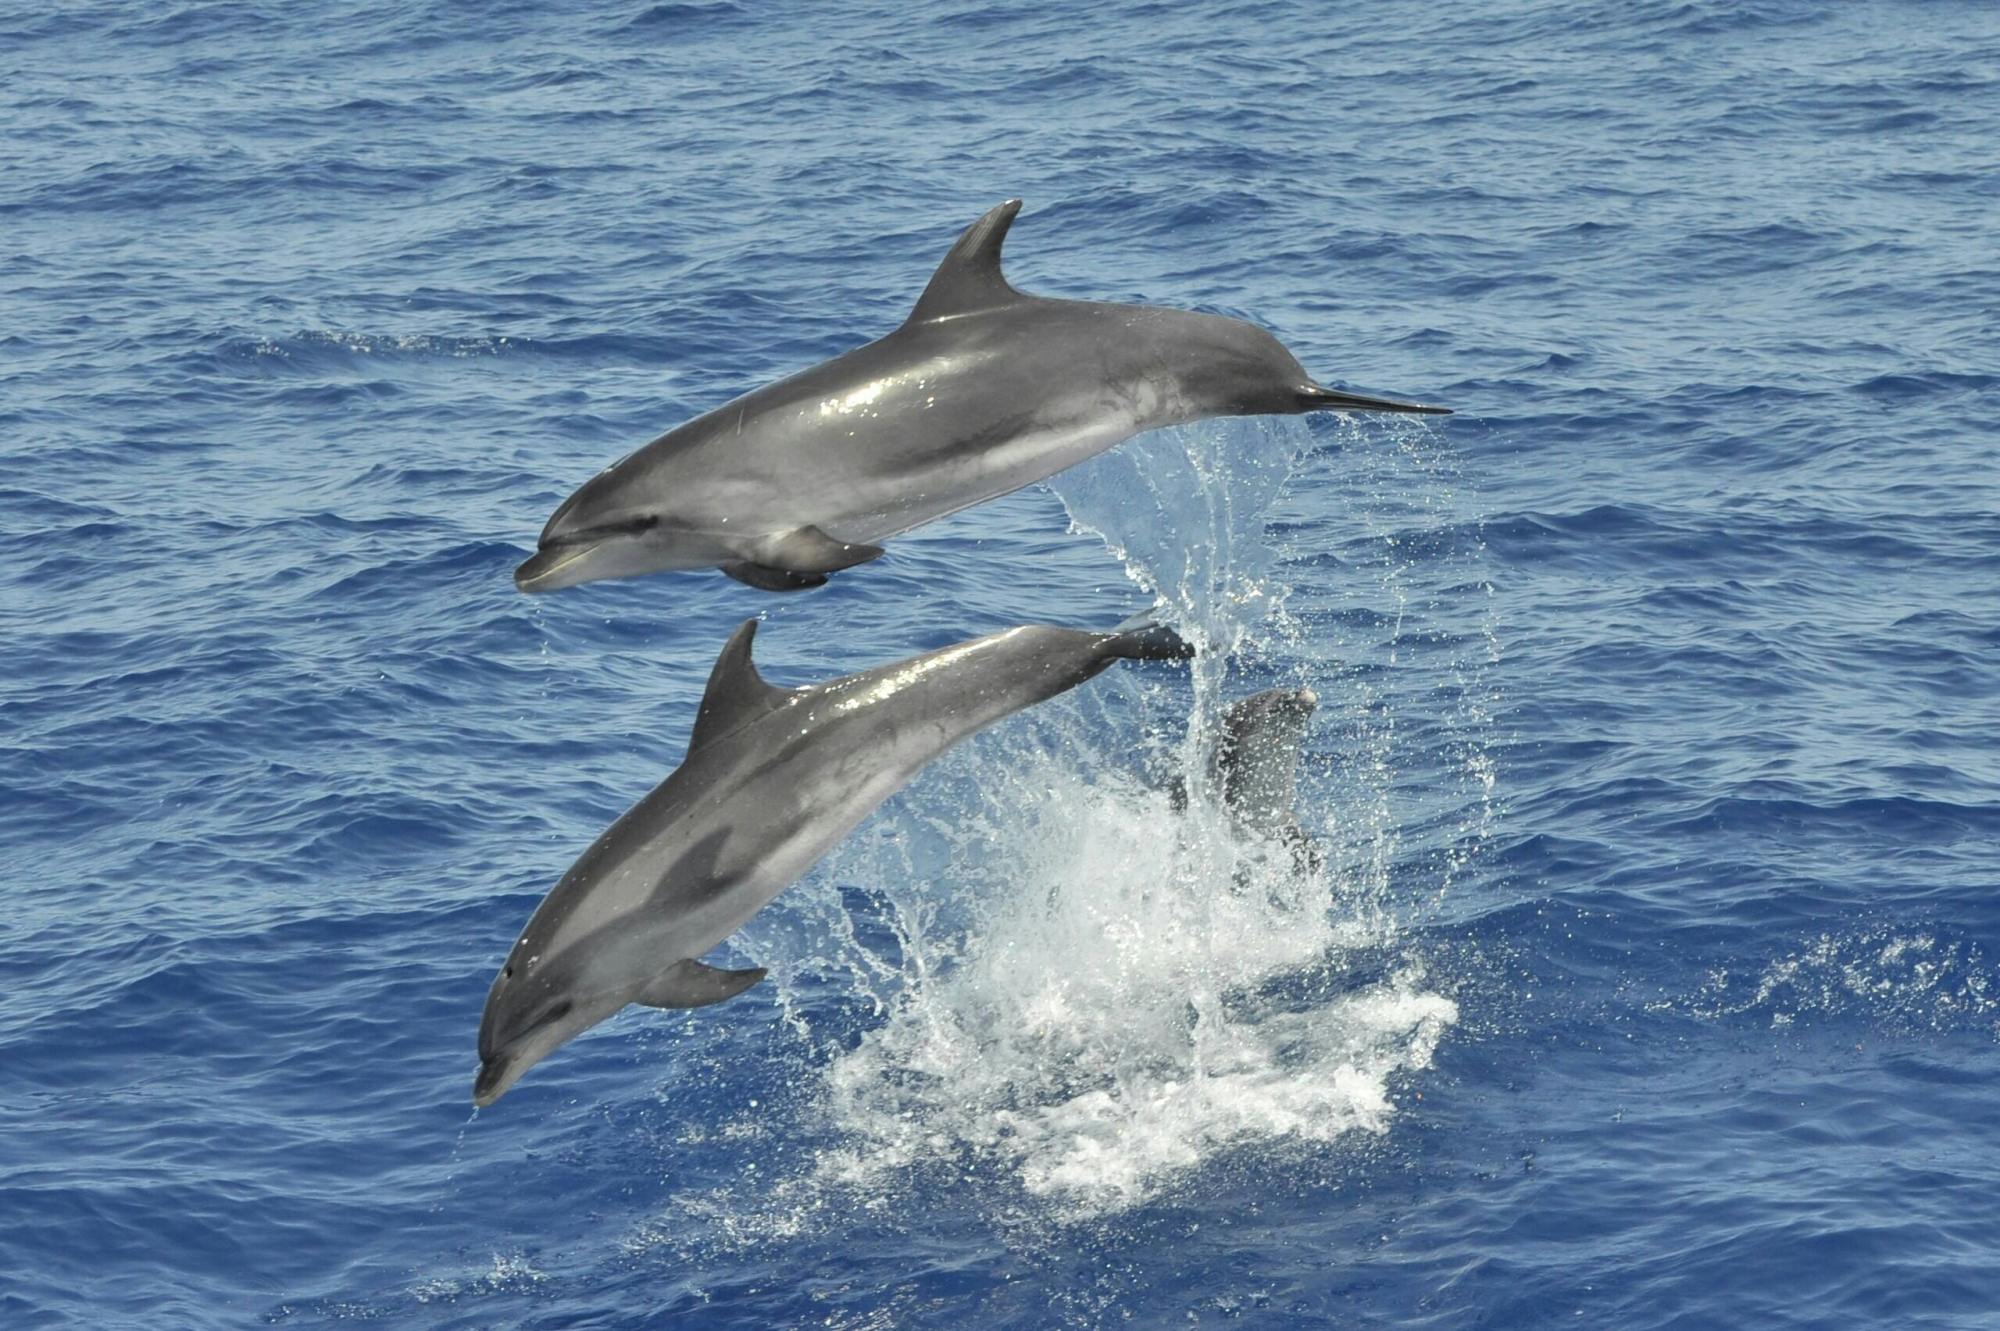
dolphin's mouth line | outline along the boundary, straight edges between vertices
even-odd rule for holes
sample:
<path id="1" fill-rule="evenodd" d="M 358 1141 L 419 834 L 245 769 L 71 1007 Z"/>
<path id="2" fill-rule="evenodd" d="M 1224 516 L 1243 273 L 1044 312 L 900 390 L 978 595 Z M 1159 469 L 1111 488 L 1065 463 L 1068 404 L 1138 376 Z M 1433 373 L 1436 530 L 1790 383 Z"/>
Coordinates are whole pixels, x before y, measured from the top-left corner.
<path id="1" fill-rule="evenodd" d="M 510 1087 L 512 1079 L 508 1074 L 511 1058 L 503 1054 L 491 1060 L 483 1060 L 474 1085 L 473 1101 L 476 1108 L 485 1108 L 496 1102 Z"/>
<path id="2" fill-rule="evenodd" d="M 543 567 L 536 568 L 532 575 L 532 581 L 540 581 L 553 576 L 592 552 L 600 544 L 594 540 L 571 548 L 563 546 L 542 546 L 529 562 L 533 563 L 541 558 L 557 551 L 567 549 L 567 554 Z"/>
<path id="3" fill-rule="evenodd" d="M 582 558 L 617 538 L 641 535 L 659 526 L 660 520 L 657 515 L 647 515 L 620 522 L 603 524 L 553 536 L 545 534 L 538 542 L 536 553 L 521 566 L 522 570 L 533 569 L 525 578 L 517 569 L 516 579 L 523 585 L 544 583 Z"/>

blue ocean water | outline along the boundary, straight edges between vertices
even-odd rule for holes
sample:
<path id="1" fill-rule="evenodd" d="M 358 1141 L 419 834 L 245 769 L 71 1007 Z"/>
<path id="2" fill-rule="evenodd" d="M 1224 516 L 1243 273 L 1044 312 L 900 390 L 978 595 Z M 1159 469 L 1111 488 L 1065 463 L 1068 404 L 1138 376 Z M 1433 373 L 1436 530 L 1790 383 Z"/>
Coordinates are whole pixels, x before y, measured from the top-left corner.
<path id="1" fill-rule="evenodd" d="M 0 14 L 0 834 L 10 878 L 0 949 L 0 1324 L 27 1326 L 831 1326 L 1994 1327 L 2000 1316 L 2000 455 L 2000 10 L 1963 4 L 1161 6 L 644 4 L 142 5 L 120 0 Z M 887 558 L 787 599 L 692 573 L 524 598 L 508 575 L 569 489 L 667 425 L 890 329 L 962 226 L 1010 195 L 1027 198 L 1007 262 L 1027 290 L 1217 310 L 1263 322 L 1324 381 L 1455 405 L 1452 419 L 1228 421 L 1150 435 L 1041 486 L 898 539 Z M 1125 667 L 950 754 L 742 934 L 729 955 L 774 977 L 732 1004 L 681 1015 L 633 1010 L 555 1055 L 487 1112 L 468 1102 L 484 991 L 521 922 L 585 844 L 676 764 L 713 653 L 746 614 L 773 679 L 814 681 L 1022 621 L 1107 626 L 1154 598 L 1216 648 L 1194 671 Z M 1301 810 L 1326 851 L 1320 876 L 1248 893 L 1158 791 L 1233 696 L 1289 681 L 1317 690 Z"/>

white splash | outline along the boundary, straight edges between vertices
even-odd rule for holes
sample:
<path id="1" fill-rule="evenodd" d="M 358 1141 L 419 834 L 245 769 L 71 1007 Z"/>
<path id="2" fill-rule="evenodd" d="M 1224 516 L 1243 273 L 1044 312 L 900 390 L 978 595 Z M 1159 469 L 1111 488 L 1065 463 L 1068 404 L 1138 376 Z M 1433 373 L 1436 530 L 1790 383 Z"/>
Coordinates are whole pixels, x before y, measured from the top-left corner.
<path id="1" fill-rule="evenodd" d="M 1334 908 L 1342 869 L 1302 872 L 1284 848 L 1243 842 L 1219 813 L 1201 804 L 1180 815 L 1163 795 L 1123 781 L 1087 782 L 1057 758 L 1014 753 L 1005 792 L 1009 855 L 981 876 L 980 899 L 960 928 L 925 939 L 925 963 L 907 970 L 884 1023 L 827 1071 L 827 1109 L 843 1143 L 820 1160 L 822 1179 L 873 1190 L 887 1173 L 949 1159 L 1012 1171 L 1030 1194 L 1060 1197 L 1084 1212 L 1130 1205 L 1234 1142 L 1283 1138 L 1327 1142 L 1351 1130 L 1383 1131 L 1391 1115 L 1390 1078 L 1425 1067 L 1456 1006 L 1425 988 L 1420 967 L 1330 999 L 1298 994 L 1296 984 L 1351 948 L 1385 939 Z"/>
<path id="2" fill-rule="evenodd" d="M 1295 426 L 1241 420 L 1153 434 L 1059 478 L 1057 488 L 1078 527 L 1099 533 L 1174 624 L 1202 648 L 1190 687 L 1122 672 L 952 756 L 927 775 L 922 798 L 907 798 L 834 854 L 820 881 L 868 886 L 893 922 L 895 947 L 863 946 L 835 891 L 808 892 L 793 914 L 794 937 L 818 940 L 794 968 L 869 996 L 881 1020 L 852 1048 L 827 1056 L 821 1101 L 830 1143 L 782 1204 L 845 1195 L 879 1203 L 901 1173 L 941 1169 L 1008 1178 L 1071 1217 L 1138 1205 L 1238 1144 L 1295 1142 L 1323 1147 L 1349 1134 L 1386 1132 L 1407 1079 L 1425 1069 L 1459 1013 L 1407 948 L 1388 890 L 1404 813 L 1390 792 L 1403 777 L 1392 709 L 1379 693 L 1354 687 L 1288 611 L 1266 527 L 1306 435 Z M 1245 658 L 1276 665 L 1316 689 L 1362 746 L 1333 779 L 1307 771 L 1305 822 L 1321 831 L 1322 863 L 1308 872 L 1281 846 L 1245 843 L 1200 785 L 1216 717 L 1250 686 L 1228 682 Z M 1491 775 L 1475 713 L 1465 711 L 1453 760 L 1466 808 L 1425 900 L 1439 898 L 1490 820 Z M 1348 590 L 1405 614 L 1404 564 L 1392 555 Z M 1183 771 L 1195 788 L 1184 813 L 1139 773 Z M 1432 489 L 1439 479 L 1407 439 L 1386 466 Z M 1353 981 L 1347 961 L 1363 952 L 1394 960 Z M 1460 682 L 1482 662 L 1453 660 Z M 1100 725 L 1081 721 L 1097 709 L 1118 714 Z"/>
<path id="3" fill-rule="evenodd" d="M 437 1276 L 424 1280 L 411 1288 L 410 1293 L 418 1303 L 454 1303 L 462 1299 L 482 1297 L 500 1293 L 518 1293 L 530 1290 L 548 1279 L 524 1254 L 493 1252 L 489 1270 L 458 1276 Z"/>
<path id="4" fill-rule="evenodd" d="M 1886 924 L 1820 934 L 1790 952 L 1751 969 L 1712 971 L 1693 995 L 1649 1002 L 1651 1011 L 1686 1011 L 1704 1019 L 1761 1018 L 1774 1028 L 1790 1027 L 1801 1019 L 1859 1018 L 1888 1031 L 1985 1029 L 2000 1038 L 2000 984 L 1984 951 L 1974 942 Z"/>

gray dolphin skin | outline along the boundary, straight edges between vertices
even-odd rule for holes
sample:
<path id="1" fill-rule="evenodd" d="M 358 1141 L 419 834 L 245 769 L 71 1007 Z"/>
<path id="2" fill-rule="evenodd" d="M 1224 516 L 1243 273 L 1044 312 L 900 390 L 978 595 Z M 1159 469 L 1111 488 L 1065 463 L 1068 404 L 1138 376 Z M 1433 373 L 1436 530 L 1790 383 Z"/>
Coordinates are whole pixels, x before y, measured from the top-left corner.
<path id="1" fill-rule="evenodd" d="M 1021 203 L 1010 199 L 969 227 L 949 252 L 904 324 L 875 342 L 731 401 L 657 438 L 585 483 L 549 518 L 536 552 L 514 574 L 521 591 L 539 592 L 655 572 L 716 567 L 748 585 L 776 591 L 821 585 L 829 574 L 881 556 L 879 541 L 1038 481 L 1145 430 L 1220 416 L 1338 411 L 1449 413 L 1443 408 L 1361 395 L 1320 386 L 1269 332 L 1236 319 L 1164 308 L 1041 298 L 1015 291 L 1001 273 L 1001 246 Z"/>
<path id="2" fill-rule="evenodd" d="M 1303 836 L 1296 819 L 1297 769 L 1304 730 L 1317 705 L 1317 697 L 1309 688 L 1268 690 L 1238 701 L 1225 712 L 1221 731 L 1209 755 L 1207 775 L 1240 827 L 1266 835 Z"/>
<path id="3" fill-rule="evenodd" d="M 960 740 L 1012 713 L 1076 687 L 1120 659 L 1183 659 L 1189 646 L 1162 626 L 1096 633 L 1049 627 L 1018 627 L 818 685 L 788 690 L 764 682 L 751 659 L 756 620 L 737 629 L 715 663 L 682 765 L 592 844 L 535 911 L 490 989 L 480 1030 L 475 1105 L 490 1106 L 528 1069 L 573 1037 L 633 1003 L 671 1009 L 703 1006 L 735 996 L 764 977 L 764 969 L 721 970 L 699 960 L 789 886 L 920 769 Z"/>
<path id="4" fill-rule="evenodd" d="M 1219 799 L 1240 833 L 1277 840 L 1291 848 L 1296 867 L 1310 870 L 1320 862 L 1318 849 L 1296 819 L 1298 753 L 1306 726 L 1317 706 L 1317 695 L 1308 688 L 1266 690 L 1233 703 L 1225 713 L 1206 760 L 1207 787 Z M 1175 808 L 1184 811 L 1188 800 L 1187 781 L 1177 777 L 1168 789 Z"/>

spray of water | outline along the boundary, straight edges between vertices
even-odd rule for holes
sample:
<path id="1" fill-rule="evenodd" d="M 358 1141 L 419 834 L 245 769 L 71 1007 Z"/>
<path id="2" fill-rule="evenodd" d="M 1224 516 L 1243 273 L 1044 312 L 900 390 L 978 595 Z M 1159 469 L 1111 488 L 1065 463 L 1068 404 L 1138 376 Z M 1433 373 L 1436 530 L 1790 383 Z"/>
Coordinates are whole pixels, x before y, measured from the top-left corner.
<path id="1" fill-rule="evenodd" d="M 858 1042 L 825 1051 L 817 1107 L 829 1142 L 800 1186 L 820 1196 L 893 1192 L 894 1175 L 940 1169 L 1008 1179 L 1065 1215 L 1094 1215 L 1145 1201 L 1240 1145 L 1298 1142 L 1310 1150 L 1392 1122 L 1399 1088 L 1428 1064 L 1458 1009 L 1428 976 L 1401 929 L 1390 885 L 1398 854 L 1398 773 L 1392 690 L 1348 677 L 1340 631 L 1287 608 L 1284 567 L 1298 561 L 1272 531 L 1274 508 L 1300 498 L 1291 488 L 1302 452 L 1324 438 L 1293 423 L 1226 421 L 1153 434 L 1065 475 L 1056 487 L 1077 528 L 1097 534 L 1200 652 L 1189 680 L 1122 671 L 950 756 L 927 776 L 923 796 L 903 801 L 833 856 L 824 882 L 870 886 L 858 929 L 850 890 L 828 887 L 802 900 L 791 937 L 813 939 L 793 968 L 823 994 L 829 982 L 858 996 L 869 1017 Z M 1310 868 L 1282 848 L 1243 836 L 1205 778 L 1217 718 L 1234 698 L 1274 682 L 1310 683 L 1323 699 L 1322 719 L 1350 750 L 1335 763 L 1313 762 L 1301 787 L 1322 856 Z M 1404 561 L 1362 554 L 1342 562 L 1350 591 L 1400 619 Z M 1370 449 L 1378 465 L 1435 488 L 1411 442 L 1344 427 L 1347 446 Z M 1356 534 L 1364 549 L 1381 550 L 1396 518 Z M 1159 788 L 1177 770 L 1192 788 L 1184 809 Z M 1479 812 L 1460 817 L 1448 842 L 1477 838 Z"/>

